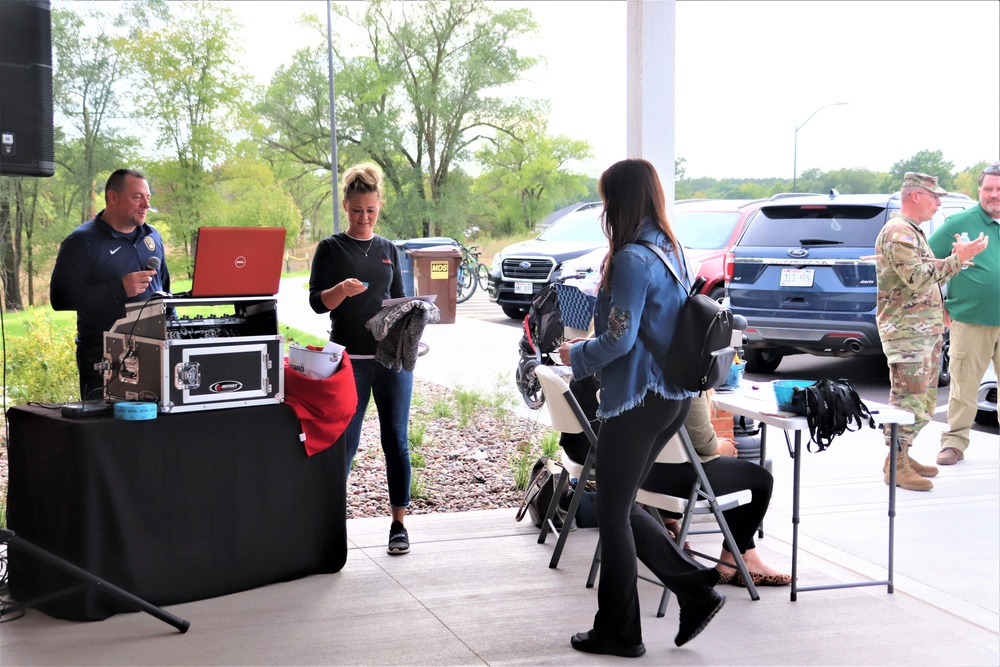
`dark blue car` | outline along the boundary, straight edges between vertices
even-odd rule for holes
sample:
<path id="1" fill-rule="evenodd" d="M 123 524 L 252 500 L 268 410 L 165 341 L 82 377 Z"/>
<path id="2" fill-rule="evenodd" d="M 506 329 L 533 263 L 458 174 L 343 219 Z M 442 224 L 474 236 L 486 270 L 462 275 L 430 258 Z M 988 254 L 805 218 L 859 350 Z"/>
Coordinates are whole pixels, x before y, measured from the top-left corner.
<path id="1" fill-rule="evenodd" d="M 785 355 L 802 354 L 825 356 L 882 355 L 875 317 L 877 287 L 873 243 L 889 215 L 900 208 L 899 195 L 840 195 L 834 191 L 828 196 L 794 197 L 763 205 L 750 221 L 726 262 L 727 293 L 731 309 L 747 318 L 747 372 L 772 373 Z M 945 195 L 934 218 L 923 225 L 928 236 L 947 217 L 976 204 L 964 195 Z M 943 356 L 939 385 L 950 382 L 947 353 Z"/>

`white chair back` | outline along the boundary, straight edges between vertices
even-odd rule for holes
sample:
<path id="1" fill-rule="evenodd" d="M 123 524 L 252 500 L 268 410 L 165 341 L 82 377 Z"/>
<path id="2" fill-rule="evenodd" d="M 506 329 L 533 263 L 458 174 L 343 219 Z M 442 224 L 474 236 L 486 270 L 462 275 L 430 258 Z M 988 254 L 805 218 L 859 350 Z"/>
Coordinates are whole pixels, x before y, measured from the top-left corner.
<path id="1" fill-rule="evenodd" d="M 565 433 L 583 433 L 583 428 L 579 420 L 565 397 L 565 393 L 569 391 L 569 386 L 563 379 L 550 368 L 544 365 L 537 365 L 534 370 L 545 397 L 545 404 L 549 411 L 551 422 L 553 429 Z"/>
<path id="2" fill-rule="evenodd" d="M 669 439 L 657 456 L 656 463 L 676 464 L 683 463 L 688 463 L 689 459 L 679 433 Z"/>

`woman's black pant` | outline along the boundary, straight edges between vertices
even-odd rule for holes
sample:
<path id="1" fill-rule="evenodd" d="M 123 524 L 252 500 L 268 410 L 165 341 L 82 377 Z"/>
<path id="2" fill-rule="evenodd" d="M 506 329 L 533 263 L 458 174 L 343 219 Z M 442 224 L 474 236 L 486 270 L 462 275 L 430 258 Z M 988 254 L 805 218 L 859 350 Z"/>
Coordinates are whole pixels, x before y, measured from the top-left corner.
<path id="1" fill-rule="evenodd" d="M 681 428 L 690 406 L 690 400 L 668 400 L 648 391 L 640 405 L 606 421 L 601 425 L 596 452 L 597 483 L 596 512 L 598 520 L 602 562 L 598 592 L 599 609 L 595 618 L 594 629 L 597 636 L 632 645 L 642 642 L 637 585 L 637 557 L 677 596 L 680 604 L 707 593 L 708 587 L 700 573 L 704 568 L 680 550 L 667 533 L 662 523 L 637 505 L 635 500 L 640 484 L 652 467 L 656 457 L 669 438 Z"/>
<path id="2" fill-rule="evenodd" d="M 760 525 L 767 510 L 773 487 L 773 477 L 765 468 L 748 460 L 726 457 L 718 457 L 702 464 L 711 487 L 716 496 L 747 489 L 752 491 L 751 503 L 722 512 L 741 553 L 754 547 L 753 534 Z M 688 463 L 672 464 L 656 463 L 641 486 L 648 491 L 679 497 L 688 498 L 696 478 L 694 467 Z M 666 516 L 681 518 L 677 514 L 660 511 Z M 723 542 L 723 548 L 729 549 Z"/>

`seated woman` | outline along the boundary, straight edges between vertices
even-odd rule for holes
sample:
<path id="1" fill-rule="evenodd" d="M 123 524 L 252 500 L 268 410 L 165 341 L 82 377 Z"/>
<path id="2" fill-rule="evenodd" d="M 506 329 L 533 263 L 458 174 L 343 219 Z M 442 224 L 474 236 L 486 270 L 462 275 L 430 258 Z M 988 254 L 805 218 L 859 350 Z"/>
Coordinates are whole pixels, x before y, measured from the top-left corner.
<path id="1" fill-rule="evenodd" d="M 750 503 L 723 512 L 736 544 L 746 545 L 741 554 L 756 586 L 782 586 L 790 584 L 790 575 L 778 572 L 763 562 L 755 547 L 753 536 L 768 509 L 774 479 L 765 468 L 749 460 L 735 458 L 737 454 L 735 443 L 727 438 L 718 439 L 711 424 L 710 395 L 706 393 L 692 399 L 690 410 L 684 424 L 696 450 L 702 458 L 702 464 L 714 492 L 719 496 L 744 489 L 751 489 L 752 499 Z M 689 464 L 666 464 L 656 463 L 640 487 L 649 491 L 687 498 L 696 478 L 694 468 Z M 598 382 L 592 377 L 570 381 L 570 388 L 596 433 L 601 422 L 596 419 Z M 582 464 L 591 445 L 584 434 L 562 433 L 560 444 L 570 459 Z M 720 575 L 719 582 L 745 587 L 745 582 L 735 566 L 735 559 L 723 542 L 718 568 Z M 679 533 L 679 515 L 661 511 L 667 529 L 675 538 Z"/>
<path id="2" fill-rule="evenodd" d="M 750 503 L 723 512 L 736 544 L 744 545 L 740 552 L 756 586 L 781 586 L 790 584 L 791 575 L 780 573 L 764 563 L 755 547 L 753 537 L 767 510 L 773 486 L 773 477 L 765 468 L 748 460 L 738 459 L 734 441 L 727 438 L 717 438 L 711 422 L 709 392 L 693 398 L 685 426 L 695 448 L 702 460 L 703 467 L 714 492 L 718 496 L 745 489 L 751 489 L 752 499 Z M 676 464 L 656 463 L 642 484 L 642 488 L 652 492 L 687 498 L 696 479 L 694 468 L 688 463 Z M 743 577 L 735 567 L 734 557 L 723 542 L 718 569 L 720 573 L 719 583 L 729 583 L 746 587 Z M 679 515 L 661 511 L 666 517 L 666 521 L 676 521 Z"/>

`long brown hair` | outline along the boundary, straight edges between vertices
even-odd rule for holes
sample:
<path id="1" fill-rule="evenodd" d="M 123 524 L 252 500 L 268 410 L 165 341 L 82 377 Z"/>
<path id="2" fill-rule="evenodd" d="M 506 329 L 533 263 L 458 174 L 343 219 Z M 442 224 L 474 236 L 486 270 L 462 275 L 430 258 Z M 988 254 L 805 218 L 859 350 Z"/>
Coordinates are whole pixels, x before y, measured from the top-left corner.
<path id="1" fill-rule="evenodd" d="M 645 159 L 632 158 L 617 162 L 603 172 L 599 180 L 598 189 L 604 205 L 603 229 L 609 240 L 609 253 L 605 262 L 602 283 L 602 287 L 607 294 L 611 291 L 611 260 L 615 253 L 628 244 L 638 239 L 643 220 L 647 218 L 664 232 L 671 242 L 679 263 L 681 259 L 678 243 L 667 218 L 665 196 L 659 177 L 653 165 Z"/>

